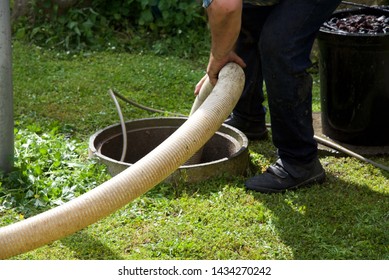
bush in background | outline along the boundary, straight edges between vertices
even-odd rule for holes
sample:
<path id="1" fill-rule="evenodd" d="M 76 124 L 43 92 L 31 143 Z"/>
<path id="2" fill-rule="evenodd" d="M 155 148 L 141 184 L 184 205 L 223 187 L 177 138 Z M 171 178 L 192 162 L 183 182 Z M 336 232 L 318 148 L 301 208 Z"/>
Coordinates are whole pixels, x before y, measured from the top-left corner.
<path id="1" fill-rule="evenodd" d="M 198 49 L 194 47 L 200 42 L 205 42 L 207 38 L 206 21 L 204 10 L 199 2 L 195 0 L 112 0 L 74 1 L 73 5 L 65 8 L 60 5 L 61 1 L 37 0 L 29 2 L 29 12 L 26 12 L 13 21 L 13 30 L 16 38 L 25 40 L 34 44 L 51 48 L 59 48 L 71 51 L 111 49 L 121 49 L 132 50 L 136 49 L 149 50 L 159 53 L 171 52 L 175 50 L 185 56 L 193 56 L 201 47 L 202 43 Z"/>

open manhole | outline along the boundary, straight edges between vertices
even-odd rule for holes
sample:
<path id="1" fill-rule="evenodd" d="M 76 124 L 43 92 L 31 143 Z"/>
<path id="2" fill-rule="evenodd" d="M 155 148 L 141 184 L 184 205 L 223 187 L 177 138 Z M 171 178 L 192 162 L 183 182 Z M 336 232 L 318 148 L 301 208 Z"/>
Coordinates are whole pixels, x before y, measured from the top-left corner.
<path id="1" fill-rule="evenodd" d="M 100 130 L 90 137 L 89 146 L 90 154 L 96 156 L 106 165 L 111 175 L 114 176 L 126 169 L 153 150 L 166 139 L 188 119 L 186 118 L 150 118 L 146 119 L 139 119 L 126 122 L 127 140 L 127 147 L 126 156 L 123 161 L 120 160 L 122 152 L 123 140 L 122 128 L 120 124 L 113 125 Z M 186 164 L 181 166 L 164 181 L 175 182 L 179 181 L 188 182 L 197 182 L 218 176 L 236 176 L 245 174 L 248 166 L 248 141 L 246 136 L 240 131 L 230 126 L 223 124 L 220 128 L 204 146 L 201 157 L 197 164 Z"/>

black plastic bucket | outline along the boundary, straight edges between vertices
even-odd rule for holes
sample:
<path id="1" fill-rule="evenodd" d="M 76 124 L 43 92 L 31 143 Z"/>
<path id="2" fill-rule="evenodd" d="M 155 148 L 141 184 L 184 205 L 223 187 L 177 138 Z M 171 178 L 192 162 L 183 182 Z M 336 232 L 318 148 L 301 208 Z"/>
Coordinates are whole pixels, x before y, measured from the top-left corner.
<path id="1" fill-rule="evenodd" d="M 331 138 L 348 144 L 370 146 L 389 144 L 389 33 L 384 33 L 372 35 L 366 34 L 342 33 L 321 28 L 318 35 L 319 57 L 322 123 L 323 134 Z M 360 14 L 380 15 L 378 11 L 362 9 L 339 10 L 332 15 L 341 19 L 351 15 Z"/>

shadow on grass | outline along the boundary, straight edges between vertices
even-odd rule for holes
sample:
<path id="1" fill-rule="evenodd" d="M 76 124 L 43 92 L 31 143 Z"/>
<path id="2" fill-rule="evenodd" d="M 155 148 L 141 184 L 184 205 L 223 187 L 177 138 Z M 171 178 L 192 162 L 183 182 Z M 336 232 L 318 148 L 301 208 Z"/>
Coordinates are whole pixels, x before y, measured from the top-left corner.
<path id="1" fill-rule="evenodd" d="M 389 259 L 389 199 L 388 195 L 376 192 L 365 185 L 351 184 L 328 174 L 326 183 L 295 191 L 289 191 L 283 194 L 266 195 L 254 193 L 253 195 L 275 214 L 272 219 L 276 232 L 286 245 L 292 248 L 294 259 Z"/>
<path id="2" fill-rule="evenodd" d="M 270 210 L 272 214 L 266 224 L 272 224 L 274 232 L 285 245 L 290 248 L 294 259 L 299 260 L 310 260 L 347 259 L 354 260 L 358 259 L 371 260 L 389 259 L 389 195 L 375 191 L 367 185 L 348 182 L 335 176 L 327 171 L 327 181 L 321 185 L 314 185 L 310 187 L 279 194 L 265 194 L 249 192 L 256 200 Z M 218 183 L 212 184 L 205 188 L 190 189 L 186 187 L 186 192 L 190 195 L 197 193 L 202 194 L 221 191 L 220 179 Z M 232 183 L 225 178 L 225 183 Z M 180 196 L 178 191 L 174 196 Z"/>
<path id="3" fill-rule="evenodd" d="M 79 232 L 61 240 L 61 244 L 67 247 L 72 250 L 75 258 L 81 260 L 120 260 L 123 258 L 117 254 L 106 245 L 99 241 L 100 238 L 91 236 L 83 231 Z"/>

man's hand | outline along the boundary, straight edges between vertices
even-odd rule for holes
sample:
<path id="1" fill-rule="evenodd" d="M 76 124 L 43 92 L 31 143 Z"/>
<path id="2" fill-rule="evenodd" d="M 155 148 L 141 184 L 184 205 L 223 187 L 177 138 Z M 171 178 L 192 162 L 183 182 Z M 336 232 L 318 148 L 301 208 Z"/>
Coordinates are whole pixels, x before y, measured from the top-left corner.
<path id="1" fill-rule="evenodd" d="M 207 74 L 204 76 L 202 78 L 197 84 L 195 88 L 194 95 L 198 95 L 203 84 L 207 77 L 209 77 L 210 83 L 214 86 L 216 84 L 220 70 L 228 63 L 230 62 L 234 62 L 241 66 L 242 68 L 246 67 L 246 65 L 242 59 L 234 52 L 230 52 L 227 56 L 221 59 L 216 59 L 211 53 L 207 69 Z"/>
<path id="2" fill-rule="evenodd" d="M 243 69 L 246 65 L 245 63 L 235 52 L 231 51 L 228 55 L 222 58 L 218 58 L 214 57 L 213 53 L 210 54 L 210 57 L 207 69 L 207 74 L 209 77 L 211 84 L 214 85 L 216 84 L 220 70 L 228 63 L 230 62 L 234 62 L 241 66 Z"/>

